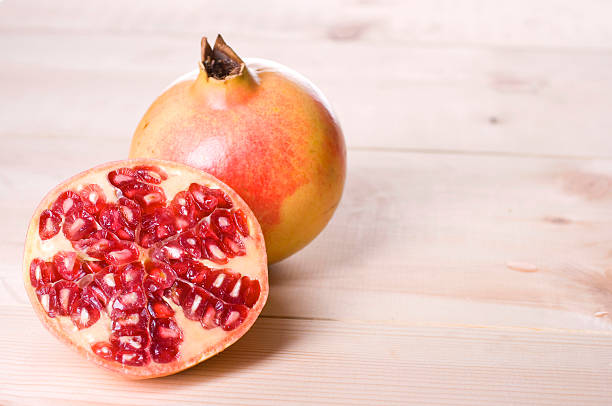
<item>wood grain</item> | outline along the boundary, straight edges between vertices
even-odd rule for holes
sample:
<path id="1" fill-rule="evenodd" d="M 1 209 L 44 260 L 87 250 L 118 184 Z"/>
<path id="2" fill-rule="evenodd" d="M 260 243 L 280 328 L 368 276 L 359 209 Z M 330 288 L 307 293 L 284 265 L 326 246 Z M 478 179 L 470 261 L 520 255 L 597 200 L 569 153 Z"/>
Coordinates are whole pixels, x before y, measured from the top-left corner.
<path id="1" fill-rule="evenodd" d="M 609 231 L 612 215 L 612 161 L 605 160 L 558 159 L 393 152 L 351 151 L 349 158 L 348 179 L 342 203 L 331 223 L 321 236 L 299 254 L 273 267 L 271 271 L 271 287 L 277 294 L 271 295 L 265 315 L 342 319 L 435 322 L 459 324 L 544 327 L 566 329 L 610 330 L 612 326 L 609 317 L 594 317 L 595 312 L 612 311 L 612 275 Z M 8 232 L 5 246 L 0 251 L 0 273 L 8 275 L 20 266 L 22 239 L 32 210 L 48 189 L 74 172 L 114 158 L 116 150 L 126 150 L 128 139 L 55 137 L 45 140 L 28 137 L 30 158 L 39 163 L 50 157 L 57 163 L 51 167 L 32 166 L 9 147 L 0 152 L 0 170 L 8 181 L 0 186 L 1 195 L 15 198 L 3 200 L 4 210 L 15 214 L 4 222 Z M 7 293 L 0 296 L 0 303 L 13 303 L 15 293 L 25 303 L 20 279 L 8 277 L 4 284 Z M 511 269 L 513 263 L 534 265 L 538 271 L 526 273 Z M 19 177 L 33 180 L 27 184 L 10 182 Z"/>
<path id="2" fill-rule="evenodd" d="M 0 347 L 16 349 L 3 355 L 3 365 L 13 372 L 0 383 L 0 392 L 9 405 L 64 404 L 65 399 L 76 404 L 94 399 L 101 405 L 122 404 L 138 405 L 193 404 L 211 403 L 218 404 L 358 404 L 369 405 L 380 402 L 386 405 L 491 405 L 514 405 L 519 404 L 542 405 L 565 404 L 604 405 L 612 394 L 609 383 L 612 372 L 612 342 L 609 335 L 570 333 L 559 334 L 532 330 L 481 329 L 422 326 L 398 326 L 385 323 L 346 322 L 262 317 L 242 340 L 220 355 L 198 366 L 174 376 L 147 381 L 125 381 L 85 363 L 69 350 L 56 344 L 32 317 L 29 307 L 2 307 L 2 318 L 11 328 L 0 337 Z M 51 375 L 53 383 L 32 385 L 31 382 L 47 382 Z"/>
<path id="3" fill-rule="evenodd" d="M 581 51 L 592 49 L 609 50 L 612 46 L 612 28 L 607 17 L 612 10 L 612 5 L 602 0 L 585 0 L 579 3 L 571 0 L 518 0 L 510 4 L 477 0 L 465 0 L 460 3 L 441 0 L 423 1 L 374 0 L 358 1 L 353 0 L 290 2 L 263 0 L 256 3 L 246 0 L 235 0 L 230 8 L 192 0 L 183 1 L 180 6 L 169 5 L 162 0 L 135 0 L 128 6 L 119 2 L 81 2 L 77 0 L 64 0 L 58 4 L 41 4 L 33 0 L 16 2 L 6 2 L 4 12 L 0 17 L 1 30 L 5 32 L 74 32 L 79 33 L 98 32 L 123 37 L 136 33 L 176 35 L 186 33 L 201 36 L 203 30 L 215 30 L 219 27 L 232 36 L 274 41 L 281 39 L 325 38 L 335 41 L 368 41 L 414 43 L 436 46 L 466 45 L 508 47 L 577 49 Z"/>
<path id="4" fill-rule="evenodd" d="M 0 405 L 98 405 L 237 404 L 610 405 L 612 370 L 612 146 L 608 134 L 612 121 L 608 106 L 612 93 L 612 27 L 609 23 L 612 4 L 604 1 L 522 0 L 511 2 L 384 1 L 236 2 L 233 8 L 187 0 L 179 6 L 157 0 L 123 3 L 63 1 L 48 3 L 6 0 L 0 4 L 0 210 L 0 360 L 5 372 L 0 382 Z M 26 227 L 33 210 L 46 191 L 64 179 L 95 164 L 126 157 L 132 130 L 151 100 L 177 75 L 195 67 L 199 35 L 221 31 L 240 53 L 278 60 L 311 77 L 329 97 L 343 122 L 349 148 L 347 183 L 342 203 L 328 228 L 302 252 L 270 269 L 271 298 L 254 328 L 228 351 L 176 376 L 142 382 L 127 382 L 87 364 L 53 338 L 35 318 L 21 285 L 21 256 Z"/>
<path id="5" fill-rule="evenodd" d="M 513 2 L 511 7 L 500 7 L 498 2 L 471 2 L 471 8 L 442 2 L 362 4 L 355 2 L 337 2 L 325 13 L 319 13 L 322 2 L 306 2 L 298 6 L 275 2 L 260 3 L 244 2 L 230 12 L 208 12 L 206 4 L 193 2 L 171 10 L 139 3 L 127 8 L 118 4 L 67 2 L 61 7 L 41 5 L 37 12 L 24 15 L 31 4 L 11 1 L 0 5 L 0 61 L 3 65 L 3 94 L 0 109 L 11 113 L 4 116 L 3 133 L 15 136 L 34 135 L 37 127 L 25 125 L 35 112 L 36 120 L 45 124 L 45 134 L 114 137 L 129 136 L 149 104 L 175 77 L 196 67 L 200 35 L 222 30 L 229 42 L 244 56 L 257 56 L 278 60 L 310 77 L 328 95 L 342 122 L 349 147 L 416 150 L 473 151 L 524 154 L 612 157 L 612 148 L 605 129 L 612 127 L 612 119 L 607 107 L 612 96 L 612 59 L 607 43 L 612 43 L 612 30 L 604 23 L 612 8 L 604 2 L 589 2 L 589 7 L 577 2 Z M 362 27 L 356 21 L 367 18 L 374 20 Z"/>

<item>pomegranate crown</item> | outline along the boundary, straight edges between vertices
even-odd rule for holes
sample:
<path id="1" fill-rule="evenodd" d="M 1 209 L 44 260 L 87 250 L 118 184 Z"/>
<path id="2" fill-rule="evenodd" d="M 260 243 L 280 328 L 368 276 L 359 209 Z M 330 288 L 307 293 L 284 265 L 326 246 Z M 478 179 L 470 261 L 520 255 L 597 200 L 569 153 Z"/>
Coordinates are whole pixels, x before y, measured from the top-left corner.
<path id="1" fill-rule="evenodd" d="M 218 80 L 224 80 L 229 77 L 240 75 L 244 68 L 244 62 L 224 40 L 220 34 L 218 34 L 213 48 L 211 48 L 206 37 L 202 37 L 201 42 L 201 69 L 205 70 L 208 76 Z"/>

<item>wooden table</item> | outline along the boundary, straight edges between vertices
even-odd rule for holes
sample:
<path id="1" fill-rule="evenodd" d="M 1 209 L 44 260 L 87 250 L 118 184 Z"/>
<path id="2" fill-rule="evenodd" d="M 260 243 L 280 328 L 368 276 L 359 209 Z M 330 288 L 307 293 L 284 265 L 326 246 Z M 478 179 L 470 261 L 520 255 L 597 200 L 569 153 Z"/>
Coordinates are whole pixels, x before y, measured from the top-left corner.
<path id="1" fill-rule="evenodd" d="M 387 1 L 231 2 L 101 2 L 66 1 L 42 2 L 6 0 L 0 4 L 0 242 L 0 405 L 332 404 L 497 405 L 612 405 L 612 80 L 612 3 L 601 1 Z M 26 226 L 35 206 L 50 188 L 70 175 L 102 162 L 126 157 L 132 131 L 148 105 L 173 77 L 196 67 L 200 35 L 214 36 L 219 30 L 241 55 L 275 59 L 307 75 L 327 94 L 340 117 L 348 142 L 348 178 L 342 203 L 328 228 L 305 250 L 270 269 L 271 285 L 269 303 L 250 333 L 224 353 L 176 376 L 140 382 L 124 381 L 89 364 L 51 337 L 35 317 L 21 284 L 21 255 Z"/>

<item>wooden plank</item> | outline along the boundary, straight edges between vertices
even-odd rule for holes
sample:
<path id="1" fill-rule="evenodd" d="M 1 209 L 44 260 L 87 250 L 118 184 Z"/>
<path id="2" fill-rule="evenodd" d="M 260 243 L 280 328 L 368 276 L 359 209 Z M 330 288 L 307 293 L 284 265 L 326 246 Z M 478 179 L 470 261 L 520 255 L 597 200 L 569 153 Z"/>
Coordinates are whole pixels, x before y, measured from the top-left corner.
<path id="1" fill-rule="evenodd" d="M 612 215 L 612 160 L 560 159 L 351 151 L 345 196 L 332 222 L 319 238 L 299 254 L 271 268 L 271 295 L 264 314 L 271 316 L 374 321 L 513 326 L 559 329 L 612 330 L 611 318 L 602 312 L 612 313 L 612 287 L 609 264 L 609 232 Z M 0 206 L 5 213 L 13 213 L 4 219 L 5 241 L 0 250 L 0 275 L 4 281 L 0 304 L 26 303 L 19 275 L 23 231 L 36 204 L 48 189 L 74 172 L 113 158 L 118 150 L 125 150 L 128 139 L 94 138 L 26 138 L 18 145 L 9 145 L 0 152 L 0 172 L 5 180 L 0 187 Z M 529 271 L 532 265 L 538 272 L 521 272 L 517 267 Z M 26 160 L 19 151 L 31 151 Z M 31 179 L 29 184 L 17 179 Z"/>
<path id="2" fill-rule="evenodd" d="M 97 401 L 99 405 L 123 404 L 142 405 L 179 403 L 184 404 L 200 404 L 204 401 L 216 404 L 333 404 L 370 405 L 384 400 L 384 405 L 514 405 L 518 404 L 547 405 L 578 402 L 582 405 L 608 405 L 612 392 L 609 382 L 612 377 L 612 342 L 609 335 L 570 333 L 561 334 L 529 330 L 481 329 L 422 326 L 396 326 L 383 323 L 371 323 L 261 318 L 244 338 L 222 354 L 178 375 L 147 381 L 128 381 L 115 377 L 83 361 L 44 331 L 29 308 L 18 306 L 0 306 L 0 318 L 6 327 L 0 338 L 4 368 L 12 371 L 0 383 L 0 400 L 9 405 L 60 404 Z"/>
<path id="3" fill-rule="evenodd" d="M 257 55 L 281 61 L 310 77 L 328 95 L 342 122 L 349 147 L 414 150 L 499 152 L 525 154 L 612 157 L 612 147 L 605 129 L 612 127 L 608 106 L 612 93 L 612 54 L 608 52 L 576 52 L 469 48 L 409 47 L 402 44 L 361 41 L 353 43 L 334 43 L 324 40 L 280 38 L 264 42 L 256 39 L 239 37 L 232 43 L 246 55 Z M 0 136 L 11 138 L 27 135 L 66 135 L 82 137 L 129 137 L 148 106 L 168 83 L 177 76 L 196 67 L 199 41 L 196 34 L 161 35 L 136 33 L 124 37 L 102 34 L 28 33 L 8 33 L 0 37 L 0 83 L 5 97 L 0 99 L 0 110 L 11 113 L 3 115 Z"/>
<path id="4" fill-rule="evenodd" d="M 0 218 L 3 233 L 0 239 L 0 358 L 5 372 L 0 382 L 0 405 L 51 405 L 254 404 L 609 405 L 612 394 L 612 277 L 610 239 L 612 184 L 612 147 L 605 130 L 612 127 L 608 106 L 612 91 L 612 27 L 609 22 L 612 3 L 595 0 L 520 0 L 507 4 L 483 1 L 373 1 L 250 2 L 239 0 L 231 9 L 189 0 L 178 6 L 158 0 L 124 3 L 60 1 L 47 4 L 30 1 L 0 3 L 0 140 Z M 26 225 L 35 206 L 46 191 L 75 172 L 126 155 L 131 132 L 149 103 L 170 80 L 194 66 L 200 34 L 213 35 L 218 27 L 241 54 L 275 59 L 309 76 L 327 94 L 341 117 L 349 148 L 349 175 L 342 205 L 324 233 L 302 252 L 270 269 L 271 296 L 262 316 L 243 339 L 219 356 L 176 376 L 141 382 L 124 381 L 87 364 L 49 335 L 35 318 L 21 286 L 21 256 Z"/>
<path id="5" fill-rule="evenodd" d="M 610 320 L 600 312 L 611 312 L 610 257 L 609 236 L 612 162 L 501 157 L 383 153 L 368 151 L 349 155 L 349 178 L 343 202 L 329 228 L 300 254 L 273 268 L 271 283 L 280 294 L 272 296 L 268 314 L 298 315 L 306 308 L 315 316 L 345 319 L 436 322 L 565 328 L 610 329 Z M 517 268 L 530 271 L 533 266 L 538 272 L 519 272 Z"/>
<path id="6" fill-rule="evenodd" d="M 586 0 L 579 2 L 568 0 L 518 0 L 510 3 L 473 0 L 459 2 L 407 0 L 360 1 L 348 0 L 337 1 L 319 0 L 300 2 L 234 0 L 231 7 L 220 7 L 196 0 L 182 1 L 180 6 L 159 0 L 147 1 L 134 1 L 129 4 L 90 1 L 66 0 L 45 4 L 29 0 L 3 3 L 0 15 L 0 31 L 21 33 L 25 30 L 47 33 L 60 32 L 86 33 L 97 32 L 126 35 L 137 33 L 160 33 L 168 35 L 187 33 L 198 36 L 205 30 L 212 36 L 220 27 L 231 37 L 254 38 L 259 41 L 281 37 L 312 39 L 324 38 L 329 41 L 376 41 L 380 43 L 394 41 L 406 44 L 425 44 L 449 46 L 460 45 L 581 49 L 587 48 L 610 49 L 612 45 L 612 30 L 608 17 L 612 12 L 612 4 L 599 0 Z"/>

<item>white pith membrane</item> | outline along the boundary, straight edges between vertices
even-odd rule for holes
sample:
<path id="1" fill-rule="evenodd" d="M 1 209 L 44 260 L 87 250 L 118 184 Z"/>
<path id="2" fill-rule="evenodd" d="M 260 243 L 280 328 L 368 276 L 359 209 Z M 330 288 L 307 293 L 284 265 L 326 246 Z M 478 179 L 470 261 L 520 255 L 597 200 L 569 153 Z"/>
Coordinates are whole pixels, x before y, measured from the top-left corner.
<path id="1" fill-rule="evenodd" d="M 70 303 L 71 293 L 69 289 L 62 289 L 64 278 L 55 272 L 54 282 L 41 281 L 41 267 L 34 267 L 35 286 L 30 279 L 30 264 L 36 259 L 52 264 L 58 251 L 75 252 L 80 263 L 102 264 L 101 260 L 86 254 L 87 246 L 78 251 L 66 237 L 64 229 L 77 230 L 84 223 L 77 218 L 72 226 L 63 227 L 71 213 L 61 214 L 62 222 L 58 234 L 43 241 L 39 233 L 40 216 L 35 216 L 30 225 L 24 259 L 24 274 L 30 298 L 48 327 L 61 338 L 74 344 L 91 359 L 108 367 L 135 376 L 162 375 L 186 368 L 224 349 L 245 333 L 261 311 L 267 296 L 267 268 L 262 234 L 251 212 L 234 192 L 223 190 L 232 202 L 232 208 L 218 208 L 192 225 L 144 248 L 138 244 L 138 259 L 109 267 L 98 266 L 97 274 L 86 273 L 73 280 L 79 289 L 76 299 Z M 40 212 L 52 208 L 59 195 L 70 189 L 78 194 L 89 184 L 99 185 L 104 193 L 107 205 L 116 204 L 123 193 L 109 182 L 107 174 L 120 168 L 133 168 L 150 162 L 127 161 L 102 166 L 72 179 L 57 187 L 41 204 Z M 160 183 L 147 183 L 164 189 L 167 208 L 177 193 L 188 191 L 192 182 L 210 189 L 227 188 L 215 179 L 197 170 L 161 161 L 157 164 L 168 177 Z M 169 287 L 163 287 L 148 297 L 146 281 L 155 277 L 149 274 L 150 268 L 159 268 L 162 256 L 173 270 L 178 262 L 177 256 L 190 261 L 186 267 L 191 270 L 194 263 L 199 263 L 205 271 L 198 274 L 190 271 L 182 275 Z M 89 300 L 83 293 L 87 287 L 102 284 L 116 288 L 106 304 L 77 306 L 81 297 L 85 301 Z M 200 249 L 202 258 L 195 258 L 178 244 L 178 236 L 193 231 L 196 238 L 185 238 Z M 217 244 L 206 245 L 195 231 L 203 223 L 219 237 Z M 144 268 L 144 280 L 132 281 L 126 266 L 140 262 Z M 215 233 L 211 220 L 215 215 L 219 226 L 234 228 L 233 239 L 225 239 L 218 226 Z M 234 256 L 228 255 L 227 262 L 206 259 L 228 252 L 227 244 L 235 244 Z M 237 226 L 234 218 L 228 215 L 240 210 L 248 230 Z M 108 265 L 109 259 L 122 258 L 130 251 L 118 249 L 103 260 Z M 144 228 L 139 224 L 135 237 L 136 243 L 144 233 Z M 93 213 L 97 231 L 102 229 L 98 213 Z M 164 314 L 156 313 L 153 303 L 161 304 Z M 55 313 L 51 308 L 54 301 L 50 286 L 55 290 Z M 145 292 L 146 303 L 140 307 L 143 295 L 134 291 Z M 154 356 L 154 348 L 159 349 L 164 356 Z M 98 312 L 100 318 L 88 327 Z M 138 309 L 130 308 L 130 303 L 137 303 Z M 142 338 L 143 324 L 148 335 Z M 63 263 L 70 264 L 70 259 L 62 259 Z M 43 226 L 51 223 L 43 218 Z M 109 340 L 112 333 L 114 338 L 113 345 Z M 141 202 L 148 202 L 145 195 Z M 158 258 L 150 258 L 155 252 Z M 88 267 L 81 265 L 82 272 Z"/>

